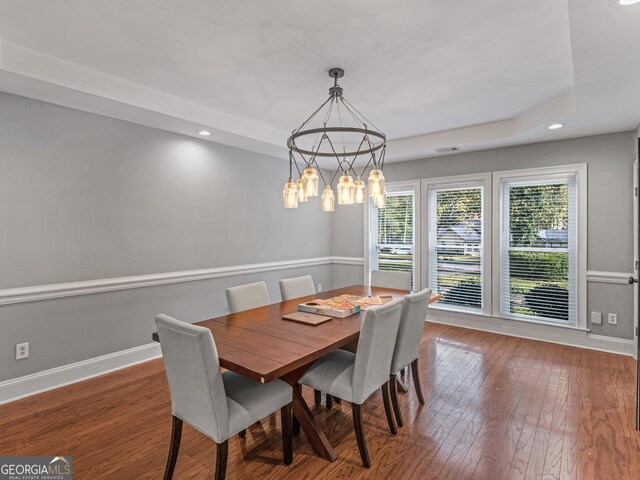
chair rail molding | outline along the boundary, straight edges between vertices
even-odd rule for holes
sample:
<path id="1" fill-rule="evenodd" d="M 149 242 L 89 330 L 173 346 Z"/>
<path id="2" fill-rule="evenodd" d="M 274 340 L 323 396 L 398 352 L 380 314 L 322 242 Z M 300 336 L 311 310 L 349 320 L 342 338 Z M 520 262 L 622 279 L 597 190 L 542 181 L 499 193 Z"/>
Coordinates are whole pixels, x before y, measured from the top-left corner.
<path id="1" fill-rule="evenodd" d="M 218 267 L 203 269 L 101 279 L 33 286 L 6 289 L 0 290 L 0 306 L 21 303 L 68 297 L 171 284 L 205 280 L 279 270 L 283 270 L 335 264 L 360 266 L 364 264 L 364 259 L 355 257 L 340 257 L 329 256 L 323 257 L 300 259 L 241 265 Z"/>

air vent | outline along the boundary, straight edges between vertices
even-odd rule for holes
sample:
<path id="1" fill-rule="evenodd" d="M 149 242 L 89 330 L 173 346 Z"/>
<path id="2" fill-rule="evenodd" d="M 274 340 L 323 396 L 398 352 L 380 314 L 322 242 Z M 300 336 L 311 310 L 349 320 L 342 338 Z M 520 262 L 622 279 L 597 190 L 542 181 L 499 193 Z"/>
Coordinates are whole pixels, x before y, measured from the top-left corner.
<path id="1" fill-rule="evenodd" d="M 435 151 L 439 153 L 444 153 L 460 151 L 461 149 L 460 147 L 454 146 L 449 146 L 451 147 L 446 147 L 436 148 Z"/>

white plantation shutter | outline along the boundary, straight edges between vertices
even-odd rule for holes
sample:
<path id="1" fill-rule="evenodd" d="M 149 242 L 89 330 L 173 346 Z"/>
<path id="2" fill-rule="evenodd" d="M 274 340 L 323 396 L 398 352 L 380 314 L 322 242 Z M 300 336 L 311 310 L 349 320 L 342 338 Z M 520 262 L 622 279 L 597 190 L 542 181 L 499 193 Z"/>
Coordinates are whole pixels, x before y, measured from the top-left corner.
<path id="1" fill-rule="evenodd" d="M 534 179 L 503 179 L 501 183 L 500 230 L 500 314 L 506 317 L 549 321 L 575 325 L 577 318 L 577 178 L 575 174 L 545 176 Z"/>
<path id="2" fill-rule="evenodd" d="M 386 207 L 382 209 L 373 208 L 373 203 L 369 197 L 369 270 L 384 270 L 409 271 L 412 275 L 412 290 L 414 285 L 415 247 L 414 221 L 415 217 L 415 189 L 408 187 L 388 187 Z"/>
<path id="3" fill-rule="evenodd" d="M 428 256 L 429 269 L 428 273 L 429 285 L 434 291 L 442 295 L 442 299 L 437 303 L 437 308 L 451 308 L 475 311 L 483 311 L 483 296 L 484 254 L 483 245 L 484 217 L 483 206 L 484 186 L 481 180 L 456 184 L 433 185 L 429 187 L 428 194 L 429 247 Z"/>

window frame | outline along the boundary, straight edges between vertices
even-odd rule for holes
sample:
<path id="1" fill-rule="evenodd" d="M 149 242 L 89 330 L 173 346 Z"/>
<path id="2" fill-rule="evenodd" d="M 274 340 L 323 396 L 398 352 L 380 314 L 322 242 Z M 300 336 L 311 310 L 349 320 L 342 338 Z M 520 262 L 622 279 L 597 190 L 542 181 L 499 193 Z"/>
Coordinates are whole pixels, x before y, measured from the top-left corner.
<path id="1" fill-rule="evenodd" d="M 491 283 L 492 275 L 492 263 L 491 258 L 492 246 L 491 221 L 492 177 L 491 173 L 483 173 L 430 178 L 421 180 L 422 202 L 425 214 L 420 217 L 420 228 L 423 241 L 420 246 L 425 248 L 425 254 L 421 256 L 422 260 L 421 269 L 422 273 L 421 284 L 432 287 L 429 282 L 430 252 L 431 248 L 430 241 L 431 220 L 429 216 L 431 211 L 430 192 L 436 187 L 448 188 L 471 187 L 481 185 L 483 189 L 482 204 L 482 241 L 483 245 L 482 252 L 482 309 L 475 309 L 436 302 L 430 305 L 430 309 L 450 311 L 475 315 L 491 315 L 492 309 Z"/>
<path id="2" fill-rule="evenodd" d="M 420 226 L 421 212 L 421 187 L 419 179 L 406 181 L 385 182 L 385 187 L 388 194 L 397 191 L 402 191 L 413 190 L 414 205 L 413 212 L 413 278 L 414 280 L 413 291 L 420 291 L 422 283 L 421 276 L 421 230 Z M 370 258 L 372 246 L 370 240 L 371 215 L 372 201 L 371 197 L 367 196 L 365 203 L 364 214 L 364 248 L 365 252 L 364 261 L 364 285 L 370 285 Z"/>
<path id="3" fill-rule="evenodd" d="M 492 269 L 495 274 L 492 279 L 492 316 L 513 321 L 550 325 L 583 330 L 587 330 L 587 164 L 574 164 L 560 166 L 535 168 L 493 172 L 492 176 L 493 190 L 492 226 L 493 235 Z M 502 314 L 501 309 L 501 285 L 504 280 L 501 276 L 501 233 L 503 226 L 503 200 L 504 190 L 503 186 L 507 181 L 511 183 L 520 181 L 529 182 L 539 180 L 543 182 L 551 180 L 554 176 L 560 178 L 575 174 L 576 184 L 576 212 L 575 216 L 577 252 L 576 259 L 576 281 L 577 311 L 575 324 L 542 319 L 526 318 L 515 315 Z"/>

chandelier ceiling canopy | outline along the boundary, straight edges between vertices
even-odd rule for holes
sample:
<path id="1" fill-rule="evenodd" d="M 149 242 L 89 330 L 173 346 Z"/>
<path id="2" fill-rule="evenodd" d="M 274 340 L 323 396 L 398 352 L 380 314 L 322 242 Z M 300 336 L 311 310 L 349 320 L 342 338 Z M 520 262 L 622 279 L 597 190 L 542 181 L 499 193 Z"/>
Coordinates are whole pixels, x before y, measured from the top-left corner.
<path id="1" fill-rule="evenodd" d="M 289 152 L 289 180 L 284 186 L 283 195 L 285 208 L 297 208 L 299 202 L 305 202 L 308 198 L 317 196 L 319 178 L 325 186 L 322 195 L 322 210 L 327 211 L 334 211 L 335 195 L 331 186 L 340 174 L 337 184 L 339 204 L 364 203 L 366 196 L 366 187 L 362 179 L 367 171 L 371 167 L 368 179 L 369 196 L 373 197 L 373 205 L 377 208 L 384 208 L 386 201 L 383 170 L 386 147 L 386 136 L 362 114 L 344 97 L 343 88 L 338 85 L 338 79 L 344 77 L 344 71 L 340 68 L 331 68 L 328 75 L 335 80 L 329 91 L 329 98 L 316 109 L 292 134 L 287 141 Z M 326 178 L 317 162 L 317 158 L 336 158 L 336 170 Z M 358 159 L 366 161 L 364 168 L 355 166 Z M 294 171 L 299 176 L 296 182 L 293 177 Z"/>

